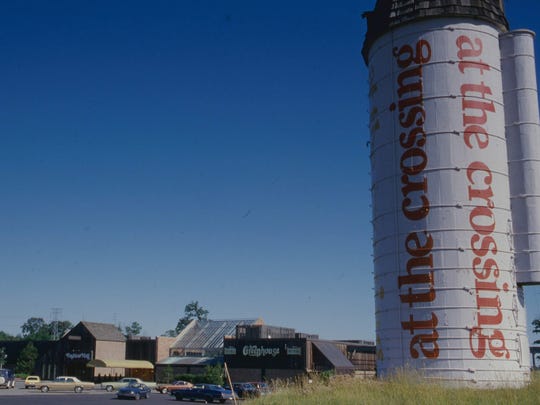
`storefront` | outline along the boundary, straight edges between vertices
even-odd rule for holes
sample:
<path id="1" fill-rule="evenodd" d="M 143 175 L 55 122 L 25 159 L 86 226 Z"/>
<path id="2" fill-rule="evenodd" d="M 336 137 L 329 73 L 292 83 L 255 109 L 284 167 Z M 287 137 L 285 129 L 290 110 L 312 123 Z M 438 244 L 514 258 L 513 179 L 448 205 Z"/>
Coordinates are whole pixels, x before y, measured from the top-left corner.
<path id="1" fill-rule="evenodd" d="M 297 376 L 328 371 L 338 374 L 355 374 L 359 372 L 368 372 L 374 374 L 375 368 L 375 347 L 372 342 L 356 341 L 343 342 L 318 339 L 318 336 L 295 333 L 292 329 L 257 325 L 259 326 L 238 328 L 236 337 L 224 337 L 224 360 L 227 364 L 231 377 L 235 381 L 261 381 L 275 379 L 293 378 Z"/>

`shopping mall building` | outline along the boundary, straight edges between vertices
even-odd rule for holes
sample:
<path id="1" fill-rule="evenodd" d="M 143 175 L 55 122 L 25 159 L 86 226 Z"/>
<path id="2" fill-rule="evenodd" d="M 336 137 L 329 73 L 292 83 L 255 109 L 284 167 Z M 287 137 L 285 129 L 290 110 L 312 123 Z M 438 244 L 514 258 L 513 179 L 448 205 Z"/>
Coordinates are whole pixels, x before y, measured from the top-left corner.
<path id="1" fill-rule="evenodd" d="M 60 375 L 76 376 L 83 380 L 99 382 L 128 376 L 139 377 L 148 381 L 159 380 L 164 372 L 175 375 L 204 373 L 207 366 L 226 364 L 233 381 L 255 381 L 287 378 L 326 371 L 338 374 L 354 374 L 371 375 L 375 373 L 375 347 L 373 342 L 355 340 L 345 341 L 322 340 L 316 335 L 297 333 L 294 329 L 265 325 L 261 319 L 243 320 L 194 320 L 176 337 L 130 337 L 126 338 L 115 325 L 81 321 L 57 341 L 33 342 L 39 353 L 34 372 L 43 379 L 50 379 Z M 28 342 L 16 341 L 12 342 L 0 342 L 0 347 L 5 347 L 8 355 L 8 361 L 15 363 L 19 354 Z"/>

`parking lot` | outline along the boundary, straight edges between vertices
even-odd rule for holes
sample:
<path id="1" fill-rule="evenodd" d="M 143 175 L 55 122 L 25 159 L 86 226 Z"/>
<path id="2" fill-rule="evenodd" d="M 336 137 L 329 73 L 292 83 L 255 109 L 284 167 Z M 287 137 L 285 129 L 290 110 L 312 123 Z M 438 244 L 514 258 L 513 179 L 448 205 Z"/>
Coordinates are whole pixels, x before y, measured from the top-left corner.
<path id="1" fill-rule="evenodd" d="M 37 390 L 31 389 L 24 389 L 24 385 L 21 381 L 17 381 L 15 389 L 0 389 L 0 404 L 21 404 L 44 405 L 67 404 L 92 404 L 115 403 L 122 403 L 125 401 L 117 399 L 115 393 L 110 393 L 100 389 L 91 390 L 78 394 L 71 392 L 51 392 L 43 393 Z M 174 397 L 166 394 L 161 394 L 154 391 L 148 399 L 141 399 L 142 403 L 146 405 L 157 404 L 178 404 L 203 403 L 201 402 L 181 401 L 176 401 Z M 228 401 L 226 403 L 233 403 Z"/>

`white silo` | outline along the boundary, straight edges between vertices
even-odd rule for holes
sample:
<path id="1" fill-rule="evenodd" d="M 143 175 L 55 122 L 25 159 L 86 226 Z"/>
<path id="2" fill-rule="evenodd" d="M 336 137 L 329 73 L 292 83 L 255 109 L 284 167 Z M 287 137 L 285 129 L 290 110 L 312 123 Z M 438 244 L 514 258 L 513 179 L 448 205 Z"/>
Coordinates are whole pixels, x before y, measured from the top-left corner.
<path id="1" fill-rule="evenodd" d="M 529 30 L 515 30 L 502 35 L 500 40 L 503 87 L 510 182 L 511 206 L 512 210 L 516 273 L 518 285 L 535 285 L 540 283 L 540 125 L 534 51 L 534 33 Z"/>
<path id="2" fill-rule="evenodd" d="M 500 386 L 522 386 L 530 380 L 530 362 L 522 290 L 517 286 L 512 247 L 512 227 L 499 35 L 508 29 L 501 1 L 427 0 L 378 0 L 374 11 L 366 13 L 368 27 L 363 52 L 369 71 L 374 263 L 376 311 L 377 371 L 382 377 L 405 366 L 421 371 L 426 377 L 461 386 L 495 387 Z"/>

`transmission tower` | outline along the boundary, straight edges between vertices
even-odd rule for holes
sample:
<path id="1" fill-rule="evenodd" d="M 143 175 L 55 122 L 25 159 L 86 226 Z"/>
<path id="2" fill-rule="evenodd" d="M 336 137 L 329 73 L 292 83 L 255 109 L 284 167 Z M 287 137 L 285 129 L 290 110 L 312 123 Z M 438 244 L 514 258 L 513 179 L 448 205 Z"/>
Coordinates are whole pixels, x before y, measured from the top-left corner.
<path id="1" fill-rule="evenodd" d="M 55 341 L 59 339 L 59 316 L 61 315 L 62 309 L 60 308 L 52 308 L 51 310 L 52 326 L 52 339 Z"/>

